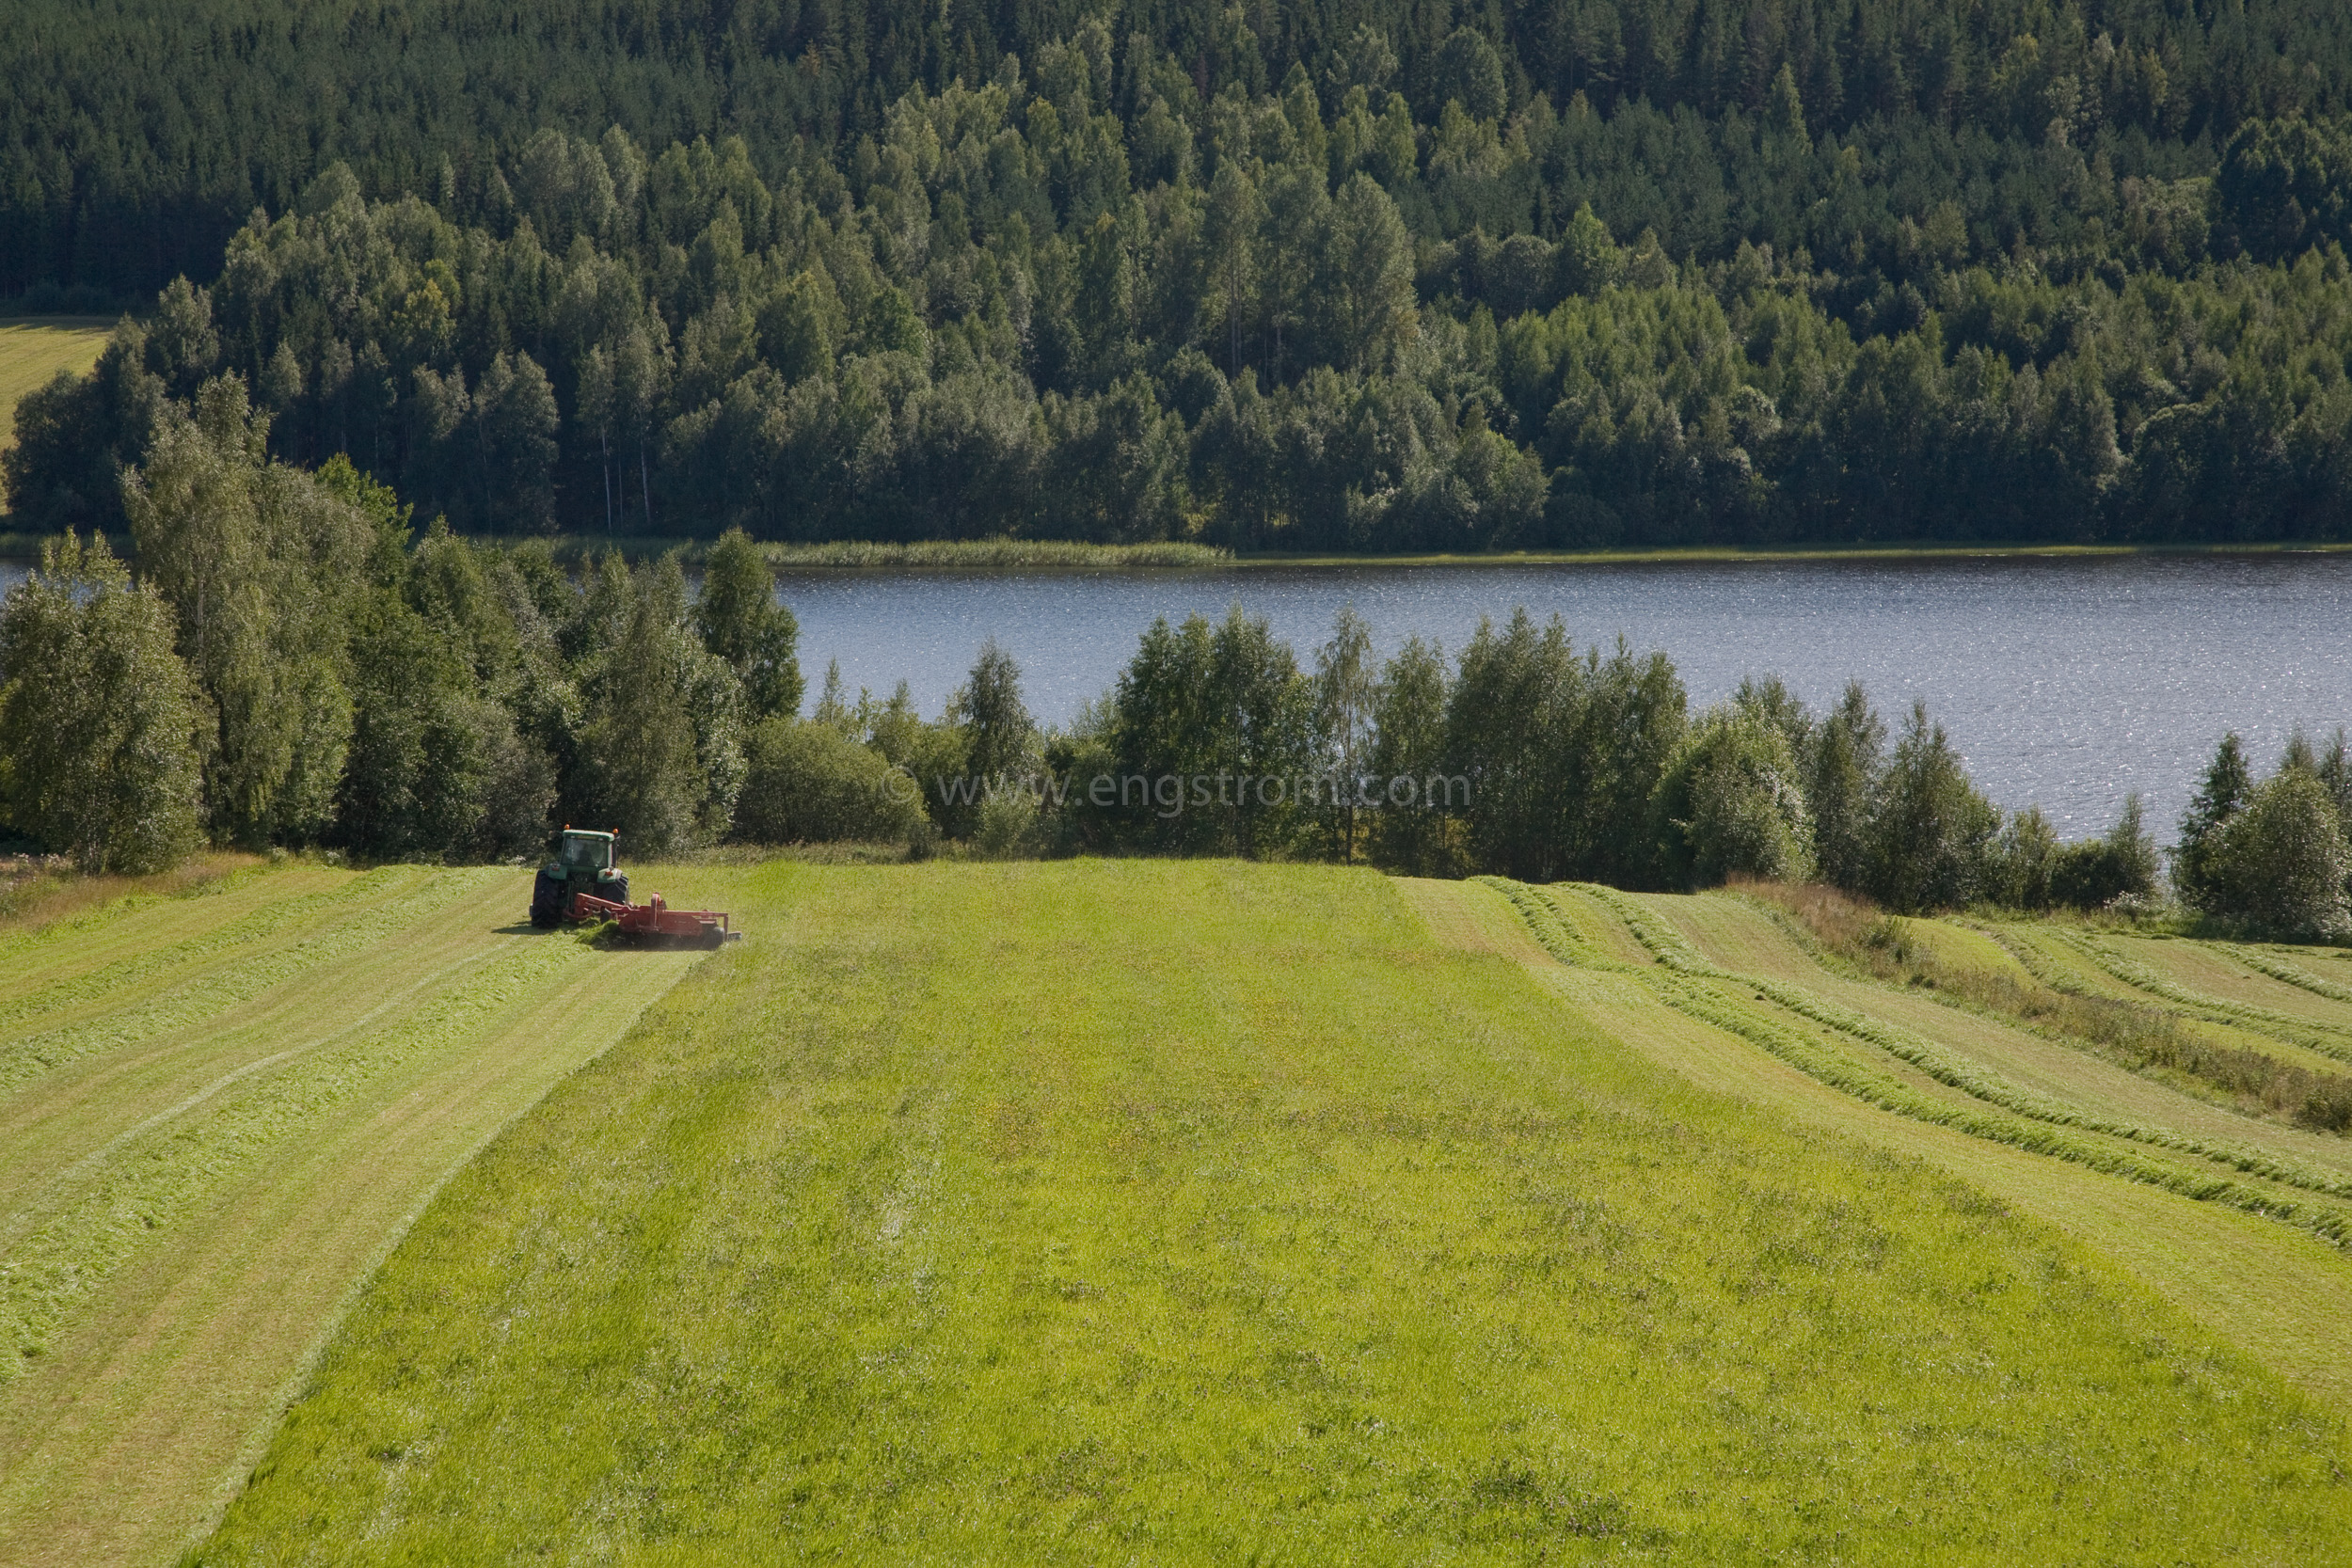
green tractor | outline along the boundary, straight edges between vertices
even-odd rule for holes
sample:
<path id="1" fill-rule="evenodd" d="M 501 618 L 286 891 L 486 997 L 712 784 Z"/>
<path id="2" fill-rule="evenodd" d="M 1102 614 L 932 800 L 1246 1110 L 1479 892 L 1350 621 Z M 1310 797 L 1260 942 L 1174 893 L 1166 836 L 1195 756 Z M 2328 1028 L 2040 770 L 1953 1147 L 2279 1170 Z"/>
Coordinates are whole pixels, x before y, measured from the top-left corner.
<path id="1" fill-rule="evenodd" d="M 577 830 L 566 826 L 560 837 L 554 856 L 540 868 L 535 880 L 529 916 L 532 926 L 546 927 L 563 925 L 570 916 L 576 893 L 619 905 L 628 904 L 628 876 L 616 866 L 617 832 Z"/>

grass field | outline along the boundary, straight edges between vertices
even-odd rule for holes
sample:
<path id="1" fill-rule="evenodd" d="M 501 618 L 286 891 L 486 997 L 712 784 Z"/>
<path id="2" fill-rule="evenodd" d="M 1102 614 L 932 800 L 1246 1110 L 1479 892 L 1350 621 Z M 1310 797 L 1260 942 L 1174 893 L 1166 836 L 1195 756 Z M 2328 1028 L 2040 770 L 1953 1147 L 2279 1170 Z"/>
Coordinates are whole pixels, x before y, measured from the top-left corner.
<path id="1" fill-rule="evenodd" d="M 357 1289 L 449 1174 L 563 1075 L 607 1045 L 693 961 L 691 954 L 614 955 L 515 929 L 528 896 L 528 873 L 392 868 L 363 875 L 299 863 L 235 871 L 183 897 L 135 896 L 0 935 L 0 1562 L 164 1562 L 211 1523 L 251 1466 L 305 1370 Z"/>
<path id="2" fill-rule="evenodd" d="M 2209 1328 L 2340 1408 L 2352 1400 L 2352 1354 L 2343 1331 L 2352 1315 L 2352 1273 L 2341 1249 L 2292 1232 L 2300 1220 L 2340 1205 L 2348 1142 L 2266 1120 L 2225 1114 L 2145 1077 L 2121 1072 L 2076 1043 L 2010 1026 L 1951 1000 L 1869 984 L 1810 957 L 1769 907 L 1730 895 L 1634 899 L 1598 890 L 1551 889 L 1540 897 L 1575 920 L 1548 945 L 1568 953 L 1571 968 L 1550 967 L 1547 977 L 1587 1014 L 1684 1075 L 1907 1154 L 1917 1154 L 2086 1240 Z M 1702 992 L 1667 1006 L 1657 954 L 1718 973 Z M 1809 1026 L 1843 1004 L 1863 1015 L 1867 1036 Z M 1967 949 L 1966 927 L 1930 922 L 1936 943 Z M 1634 914 L 1646 930 L 1637 960 L 1624 958 L 1633 930 L 1613 910 Z M 1932 1054 L 1942 1077 L 1910 1069 L 1919 1049 Z M 1783 1059 L 1760 1062 L 1756 1038 L 1777 1038 Z M 1620 944 L 1607 951 L 1589 934 L 1614 926 Z M 1446 896 L 1473 901 L 1482 890 L 1458 888 Z"/>
<path id="3" fill-rule="evenodd" d="M 765 1560 L 1438 1561 L 1613 1560 L 2320 1561 L 2352 1555 L 2345 1427 L 2352 1262 L 2304 1227 L 1859 1098 L 1749 1038 L 1765 1015 L 1936 1106 L 1980 1102 L 1867 1039 L 1816 1023 L 1830 971 L 1748 981 L 1673 934 L 1718 903 L 1563 897 L 1539 931 L 1500 891 L 1321 868 L 1086 863 L 707 869 L 676 891 L 730 903 L 753 933 L 654 1001 L 628 1037 L 560 1084 L 443 1188 L 361 1296 L 199 1562 L 467 1562 L 545 1557 L 667 1564 Z M 2190 1168 L 2199 1156 L 2072 1126 L 2063 1134 Z M 1770 945 L 1764 915 L 1708 939 Z"/>
<path id="4" fill-rule="evenodd" d="M 38 318 L 0 318 L 0 448 L 12 442 L 15 405 L 22 397 L 49 381 L 61 370 L 83 374 L 96 362 L 115 322 L 109 317 L 41 317 Z"/>

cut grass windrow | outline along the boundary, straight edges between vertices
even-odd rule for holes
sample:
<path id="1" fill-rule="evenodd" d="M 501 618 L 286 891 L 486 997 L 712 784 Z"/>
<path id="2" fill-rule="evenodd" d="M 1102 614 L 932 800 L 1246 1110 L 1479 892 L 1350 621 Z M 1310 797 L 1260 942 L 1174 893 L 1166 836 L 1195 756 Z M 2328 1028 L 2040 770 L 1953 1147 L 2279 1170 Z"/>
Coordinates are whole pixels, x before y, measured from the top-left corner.
<path id="1" fill-rule="evenodd" d="M 211 1107 L 201 1117 L 177 1118 L 152 1143 L 132 1138 L 119 1147 L 82 1196 L 0 1256 L 0 1385 L 19 1376 L 74 1305 L 101 1286 L 127 1258 L 270 1145 L 366 1090 L 379 1077 L 475 1032 L 496 1011 L 581 958 L 577 943 L 542 940 L 501 955 L 465 983 L 438 994 L 390 1026 L 346 1029 L 283 1056 L 246 1092 Z"/>
<path id="2" fill-rule="evenodd" d="M 2214 995 L 2181 985 L 2146 965 L 2078 933 L 2053 927 L 2044 928 L 2047 935 L 2088 959 L 2105 973 L 2129 986 L 2172 1003 L 2198 1017 L 2240 1027 L 2352 1063 L 2352 1037 L 2305 1020 Z"/>
<path id="3" fill-rule="evenodd" d="M 2325 1196 L 2352 1197 L 2352 1179 L 2243 1145 L 2200 1137 L 2165 1127 L 2100 1117 L 2026 1089 L 1976 1063 L 1959 1058 L 1915 1032 L 1839 1006 L 1798 986 L 1723 969 L 1708 961 L 1677 932 L 1654 918 L 1635 901 L 1607 888 L 1583 887 L 1627 922 L 1638 940 L 1681 972 L 1731 982 L 1805 1018 L 1886 1052 L 1949 1087 L 2030 1118 L 2192 1155 L 2233 1169 Z M 1786 914 L 1768 905 L 1758 905 L 1768 914 Z"/>
<path id="4" fill-rule="evenodd" d="M 1753 891 L 1740 896 L 1771 920 L 1819 966 L 1864 984 L 1912 995 L 2095 1053 L 2181 1091 L 2183 1075 L 2201 1091 L 2219 1090 L 2246 1115 L 2281 1114 L 2311 1131 L 2340 1133 L 2352 1125 L 2352 1078 L 2283 1060 L 2274 1053 L 2217 1042 L 2184 1025 L 2215 1021 L 2187 1018 L 2175 1008 L 2097 993 L 2045 963 L 2036 970 L 2016 959 L 2017 974 L 1942 960 L 1933 942 L 1921 947 L 1904 938 L 1898 922 L 1883 916 L 1858 933 L 1814 900 L 1802 903 Z M 1983 929 L 1952 925 L 1946 929 L 1984 940 L 2006 956 L 2010 951 Z"/>
<path id="5" fill-rule="evenodd" d="M 2073 941 L 2057 931 L 2048 931 L 2051 940 L 2122 987 L 2169 1004 L 2154 1010 L 2181 1019 L 2222 1025 L 2301 1047 L 2341 1060 L 2352 1061 L 2352 1047 L 2342 1038 L 2319 1033 L 2319 1025 L 2182 987 L 2122 955 L 2104 955 L 2089 943 Z M 2028 938 L 1999 925 L 1988 924 L 1969 927 L 1994 941 L 2038 981 L 2057 992 L 2094 1003 L 2113 1003 L 2120 999 L 2102 995 L 2076 975 L 2068 974 Z"/>
<path id="6" fill-rule="evenodd" d="M 136 1007 L 0 1044 L 0 1099 L 8 1098 L 42 1074 L 94 1053 L 121 1048 L 197 1022 L 261 994 L 298 974 L 365 948 L 428 913 L 461 897 L 493 873 L 448 872 L 430 874 L 405 894 L 389 897 L 380 885 L 352 918 L 276 952 L 252 955 L 230 968 L 208 968 L 189 983 Z"/>
<path id="7" fill-rule="evenodd" d="M 2298 967 L 2243 944 L 2212 942 L 2211 947 L 2274 979 L 2327 999 L 2352 1004 L 2352 989 L 2315 975 Z"/>
<path id="8" fill-rule="evenodd" d="M 1574 926 L 1556 902 L 1539 889 L 1501 877 L 1482 876 L 1471 879 L 1502 894 L 1511 904 L 1543 947 L 1555 958 L 1575 966 L 1621 970 L 1629 967 L 1599 954 Z"/>
<path id="9" fill-rule="evenodd" d="M 2201 1096 L 2213 1091 L 2248 1115 L 2278 1115 L 2313 1131 L 2340 1133 L 2352 1129 L 2352 1076 L 2285 1057 L 2272 1046 L 2273 1031 L 2262 1050 L 2210 1036 L 2211 1029 L 2248 1035 L 2244 1022 L 2203 1017 L 2147 996 L 2062 943 L 2060 951 L 2087 966 L 2070 972 L 2023 932 L 1950 924 L 1943 928 L 1984 942 L 2004 960 L 1996 967 L 1944 961 L 1935 942 L 1918 943 L 1908 933 L 1914 923 L 1869 914 L 1824 889 L 1767 891 L 1761 884 L 1746 899 L 1772 918 L 1817 964 L 1862 983 L 1929 997 L 1943 1006 L 1994 1019 L 2053 1039 L 2081 1045 L 2134 1071 Z M 2112 983 L 2113 992 L 2084 982 L 2090 972 Z M 2314 1050 L 2312 1058 L 2334 1061 Z"/>
<path id="10" fill-rule="evenodd" d="M 266 903 L 236 920 L 173 942 L 148 947 L 79 974 L 25 989 L 20 993 L 0 999 L 0 1027 L 22 1027 L 27 1021 L 86 1003 L 110 998 L 160 973 L 213 963 L 238 948 L 264 941 L 290 929 L 382 897 L 417 874 L 386 867 L 356 878 L 339 886 Z M 56 933 L 55 940 L 88 941 L 89 929 Z M 125 907 L 108 913 L 128 913 L 147 902 L 124 900 Z M 24 964 L 26 954 L 2 954 Z"/>
<path id="11" fill-rule="evenodd" d="M 2286 1198 L 2219 1177 L 2066 1138 L 2061 1129 L 2074 1129 L 2191 1155 L 2284 1185 L 2326 1196 L 2352 1196 L 2352 1182 L 2271 1155 L 2202 1140 L 2165 1129 L 2108 1121 L 2048 1101 L 1970 1064 L 1959 1063 L 1921 1037 L 1832 1005 L 1800 988 L 1722 969 L 1636 901 L 1605 886 L 1569 884 L 1616 915 L 1674 978 L 1606 959 L 1595 962 L 1585 943 L 1559 940 L 1563 927 L 1554 907 L 1548 921 L 1528 920 L 1536 940 L 1565 962 L 1629 973 L 1673 1008 L 1746 1039 L 1815 1079 L 1879 1108 L 2297 1227 L 2352 1252 L 2352 1211 Z M 1898 1081 L 1826 1051 L 1816 1041 L 1730 1003 L 1708 982 L 1732 984 L 1833 1030 L 1881 1048 L 1936 1080 L 2011 1115 L 1976 1111 L 1936 1101 Z M 1504 893 L 1523 917 L 1549 904 L 1541 890 L 1482 878 Z"/>

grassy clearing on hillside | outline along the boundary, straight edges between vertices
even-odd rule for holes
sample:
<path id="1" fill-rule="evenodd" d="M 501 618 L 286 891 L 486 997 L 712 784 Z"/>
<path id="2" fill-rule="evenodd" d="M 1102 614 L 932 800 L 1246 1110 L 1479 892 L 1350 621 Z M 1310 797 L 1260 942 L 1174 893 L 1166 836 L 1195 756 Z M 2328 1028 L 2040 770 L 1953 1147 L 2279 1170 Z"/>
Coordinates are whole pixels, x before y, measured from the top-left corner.
<path id="1" fill-rule="evenodd" d="M 0 933 L 0 1562 L 84 1563 L 165 1560 L 211 1518 L 257 1454 L 303 1367 L 357 1287 L 437 1185 L 503 1122 L 612 1037 L 694 960 L 688 954 L 596 955 L 570 938 L 518 930 L 529 874 L 395 866 L 363 874 L 294 862 L 235 869 L 174 897 L 142 889 Z"/>
<path id="2" fill-rule="evenodd" d="M 49 382 L 60 370 L 84 374 L 96 363 L 115 321 L 105 317 L 0 317 L 0 448 L 12 442 L 15 405 L 25 394 Z"/>
<path id="3" fill-rule="evenodd" d="M 455 1180 L 385 1265 L 199 1562 L 499 1560 L 536 1554 L 671 1563 L 841 1556 L 984 1561 L 1584 1560 L 2284 1560 L 2352 1550 L 2341 1423 L 2077 1248 L 1942 1177 L 1692 1088 L 1565 1008 L 1492 922 L 1463 921 L 1442 946 L 1392 882 L 1332 868 L 1087 862 L 710 873 L 754 933 L 655 1006 L 632 1037 L 564 1084 Z"/>

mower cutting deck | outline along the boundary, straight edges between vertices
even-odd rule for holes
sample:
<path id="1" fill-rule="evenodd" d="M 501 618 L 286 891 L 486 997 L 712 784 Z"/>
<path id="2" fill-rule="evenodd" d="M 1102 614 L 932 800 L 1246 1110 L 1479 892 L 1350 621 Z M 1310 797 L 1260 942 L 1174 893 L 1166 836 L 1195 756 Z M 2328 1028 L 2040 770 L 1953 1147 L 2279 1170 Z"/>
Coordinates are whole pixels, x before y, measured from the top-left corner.
<path id="1" fill-rule="evenodd" d="M 623 936 L 640 940 L 670 940 L 714 948 L 728 941 L 740 941 L 741 933 L 731 930 L 726 911 L 670 910 L 660 894 L 653 894 L 644 905 L 618 903 L 584 893 L 575 894 L 567 917 L 574 922 L 612 919 Z"/>

